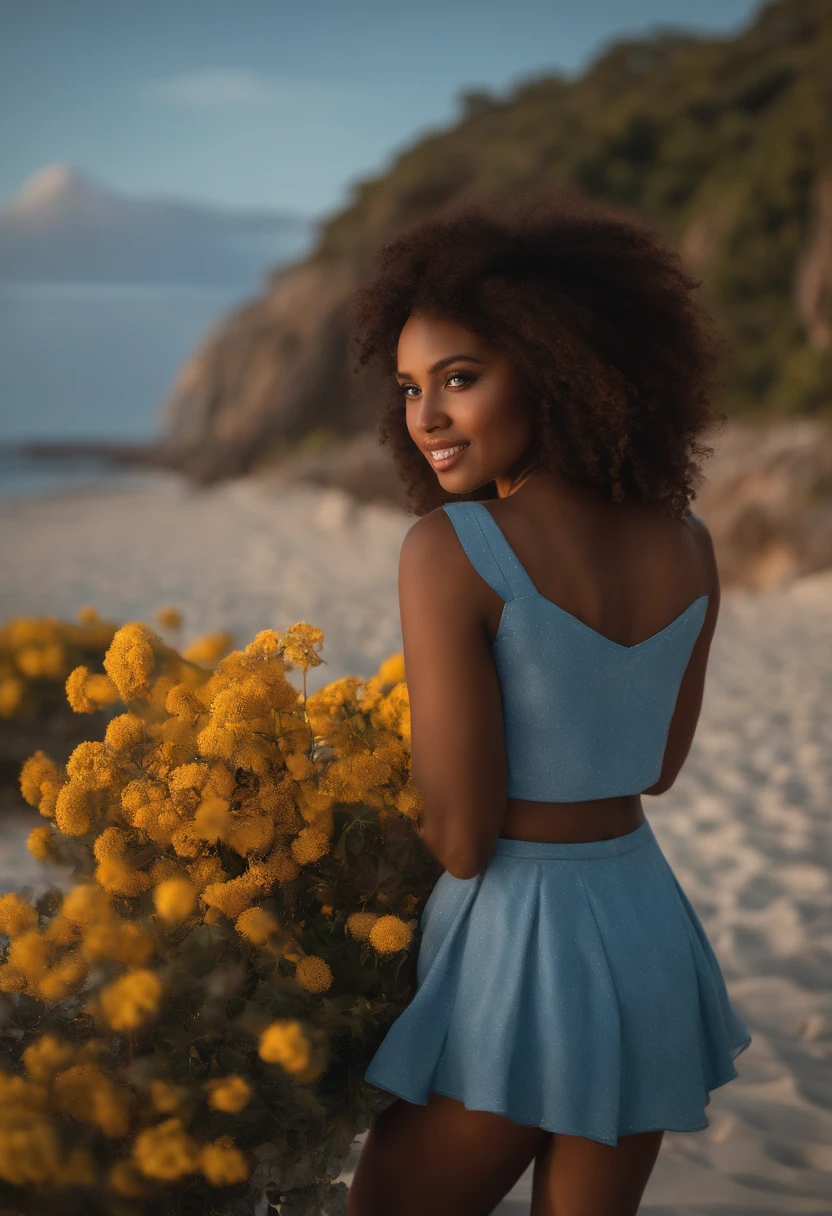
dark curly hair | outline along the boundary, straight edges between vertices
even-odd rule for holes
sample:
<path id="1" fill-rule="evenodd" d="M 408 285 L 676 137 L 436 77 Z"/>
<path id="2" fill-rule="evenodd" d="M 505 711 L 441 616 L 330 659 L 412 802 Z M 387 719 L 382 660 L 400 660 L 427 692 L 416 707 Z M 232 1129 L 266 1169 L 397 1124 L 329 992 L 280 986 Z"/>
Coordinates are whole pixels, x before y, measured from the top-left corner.
<path id="1" fill-rule="evenodd" d="M 494 198 L 446 206 L 397 233 L 378 248 L 373 276 L 352 294 L 348 317 L 355 383 L 382 395 L 379 442 L 389 447 L 405 487 L 409 513 L 421 515 L 448 501 L 497 496 L 494 482 L 470 495 L 451 495 L 444 491 L 409 435 L 395 377 L 398 336 L 411 312 L 460 322 L 489 345 L 508 354 L 532 414 L 541 464 L 568 482 L 598 489 L 613 503 L 647 502 L 678 518 L 686 514 L 702 480 L 701 463 L 714 449 L 698 439 L 702 432 L 728 420 L 710 408 L 723 343 L 708 312 L 693 297 L 700 285 L 658 234 L 631 217 L 568 191 L 542 188 L 509 200 Z"/>

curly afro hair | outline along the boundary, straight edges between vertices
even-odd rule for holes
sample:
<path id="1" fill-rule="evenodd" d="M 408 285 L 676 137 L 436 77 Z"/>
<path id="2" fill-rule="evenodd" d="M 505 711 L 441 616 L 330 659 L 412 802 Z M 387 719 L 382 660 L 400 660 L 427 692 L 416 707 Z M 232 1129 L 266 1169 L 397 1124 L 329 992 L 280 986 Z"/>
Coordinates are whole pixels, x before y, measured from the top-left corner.
<path id="1" fill-rule="evenodd" d="M 702 480 L 701 462 L 714 451 L 697 437 L 728 419 L 712 411 L 711 400 L 723 345 L 709 314 L 693 296 L 700 284 L 658 234 L 631 217 L 568 191 L 542 188 L 509 200 L 493 198 L 447 206 L 390 237 L 378 250 L 372 276 L 353 293 L 348 311 L 355 385 L 370 384 L 383 403 L 379 429 L 380 444 L 388 446 L 405 486 L 408 513 L 422 515 L 447 501 L 497 497 L 493 481 L 471 495 L 451 495 L 444 491 L 408 432 L 395 375 L 398 337 L 411 312 L 456 321 L 510 358 L 533 417 L 539 462 L 562 480 L 599 491 L 610 503 L 649 503 L 678 518 L 686 514 Z"/>

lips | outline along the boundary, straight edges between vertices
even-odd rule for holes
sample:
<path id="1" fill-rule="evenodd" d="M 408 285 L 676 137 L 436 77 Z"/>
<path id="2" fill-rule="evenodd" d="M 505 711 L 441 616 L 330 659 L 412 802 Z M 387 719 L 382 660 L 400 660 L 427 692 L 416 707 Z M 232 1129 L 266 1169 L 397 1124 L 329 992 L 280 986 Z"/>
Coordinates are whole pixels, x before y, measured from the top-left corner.
<path id="1" fill-rule="evenodd" d="M 429 458 L 433 466 L 438 469 L 444 469 L 450 467 L 452 463 L 459 459 L 468 447 L 470 443 L 465 442 L 458 444 L 450 444 L 440 448 L 433 449 L 428 451 Z M 438 459 L 433 452 L 445 452 L 447 451 L 451 454 Z"/>

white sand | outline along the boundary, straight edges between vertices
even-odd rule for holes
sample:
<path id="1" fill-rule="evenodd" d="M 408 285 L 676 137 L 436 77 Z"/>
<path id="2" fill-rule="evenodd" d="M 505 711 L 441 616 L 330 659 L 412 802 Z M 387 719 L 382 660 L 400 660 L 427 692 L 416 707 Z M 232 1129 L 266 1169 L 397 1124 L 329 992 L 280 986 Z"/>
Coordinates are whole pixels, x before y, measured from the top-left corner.
<path id="1" fill-rule="evenodd" d="M 673 790 L 659 799 L 645 798 L 645 808 L 660 843 L 710 936 L 737 1008 L 755 1039 L 737 1061 L 739 1078 L 713 1093 L 709 1129 L 696 1133 L 668 1133 L 641 1210 L 653 1215 L 823 1213 L 832 1216 L 832 650 L 832 571 L 762 595 L 724 591 L 700 725 L 687 765 Z M 172 602 L 186 613 L 186 641 L 204 630 L 229 627 L 243 644 L 258 630 L 306 620 L 324 629 L 327 664 L 310 672 L 309 689 L 346 673 L 368 675 L 401 644 L 396 598 L 398 547 L 412 519 L 390 508 L 358 506 L 337 492 L 246 481 L 203 492 L 189 490 L 171 478 L 158 478 L 146 487 L 0 502 L 0 547 L 5 556 L 0 601 L 0 620 L 15 614 L 71 615 L 87 602 L 115 620 L 151 619 L 156 607 Z M 530 1169 L 496 1211 L 505 1215 L 528 1212 Z M 0 881 L 19 855 L 22 839 L 7 828 L 0 853 Z"/>

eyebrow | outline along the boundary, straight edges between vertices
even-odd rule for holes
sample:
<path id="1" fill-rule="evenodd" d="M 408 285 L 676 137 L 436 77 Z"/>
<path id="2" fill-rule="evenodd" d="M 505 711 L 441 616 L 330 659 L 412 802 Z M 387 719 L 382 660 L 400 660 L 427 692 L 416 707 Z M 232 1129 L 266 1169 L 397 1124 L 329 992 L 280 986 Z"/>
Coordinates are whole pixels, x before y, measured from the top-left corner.
<path id="1" fill-rule="evenodd" d="M 443 369 L 451 363 L 458 360 L 463 360 L 483 365 L 484 361 L 473 356 L 462 354 L 453 354 L 440 359 L 428 368 L 428 374 L 433 375 Z M 411 374 L 397 370 L 396 375 L 399 378 L 413 379 L 414 378 Z"/>

